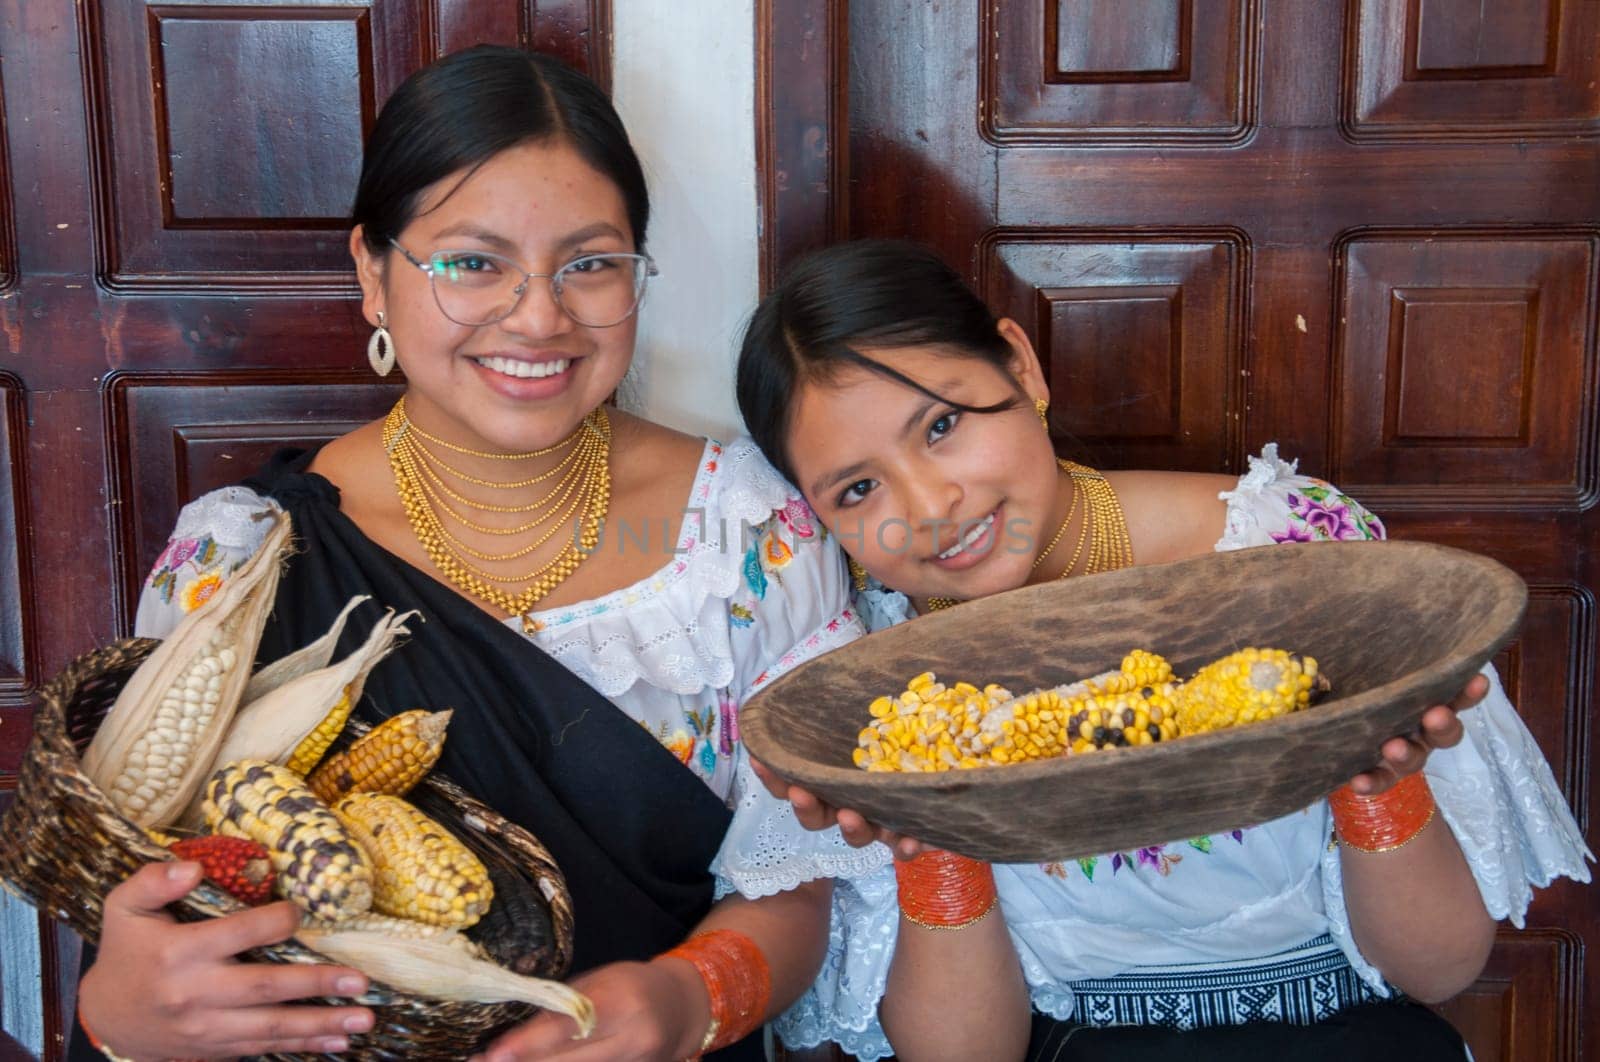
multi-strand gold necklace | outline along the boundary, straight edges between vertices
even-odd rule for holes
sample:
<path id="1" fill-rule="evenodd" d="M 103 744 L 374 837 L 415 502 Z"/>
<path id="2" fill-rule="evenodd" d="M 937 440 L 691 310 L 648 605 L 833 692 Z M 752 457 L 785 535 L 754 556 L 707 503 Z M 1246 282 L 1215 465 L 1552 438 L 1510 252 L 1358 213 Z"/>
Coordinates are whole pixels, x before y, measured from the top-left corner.
<path id="1" fill-rule="evenodd" d="M 1088 552 L 1083 575 L 1111 571 L 1133 565 L 1133 554 L 1126 519 L 1114 489 L 1099 471 L 1065 459 L 1058 459 L 1058 466 L 1068 474 L 1074 492 L 1067 515 L 1050 542 L 1033 562 L 1033 569 L 1039 567 L 1061 539 L 1073 519 L 1080 494 L 1085 500 L 1086 508 L 1074 552 L 1058 578 L 1066 578 L 1072 575 L 1087 545 Z M 937 611 L 960 603 L 958 599 L 942 597 L 927 598 L 928 611 Z"/>
<path id="2" fill-rule="evenodd" d="M 529 611 L 573 573 L 597 545 L 610 500 L 610 422 L 602 406 L 591 412 L 571 435 L 549 447 L 530 452 L 509 454 L 472 450 L 427 433 L 409 420 L 401 397 L 385 420 L 382 438 L 412 530 L 437 569 L 457 588 L 521 620 L 525 634 L 539 630 Z M 567 451 L 555 465 L 538 475 L 512 483 L 472 476 L 453 466 L 439 453 L 441 449 L 473 458 L 507 461 L 522 461 Z M 539 498 L 525 504 L 503 505 L 469 498 L 451 482 L 501 491 L 524 489 L 554 479 L 555 483 Z M 474 562 L 500 564 L 530 555 L 568 527 L 571 536 L 553 557 L 529 571 L 507 575 L 495 574 Z M 532 535 L 531 541 L 499 553 L 477 550 L 463 540 L 450 524 L 482 534 L 499 536 Z M 481 513 L 526 514 L 524 522 L 512 527 L 492 527 L 473 521 L 461 508 Z"/>

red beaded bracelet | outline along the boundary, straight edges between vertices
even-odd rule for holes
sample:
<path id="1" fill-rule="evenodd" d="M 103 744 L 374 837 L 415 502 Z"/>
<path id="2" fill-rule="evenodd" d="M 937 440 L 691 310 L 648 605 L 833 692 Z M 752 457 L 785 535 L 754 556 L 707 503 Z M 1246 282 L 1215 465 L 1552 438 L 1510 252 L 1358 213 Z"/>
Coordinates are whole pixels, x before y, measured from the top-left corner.
<path id="1" fill-rule="evenodd" d="M 924 851 L 914 859 L 895 862 L 899 903 L 902 916 L 914 925 L 932 929 L 962 929 L 982 919 L 995 908 L 997 893 L 991 866 L 987 863 L 941 850 Z"/>
<path id="2" fill-rule="evenodd" d="M 1371 797 L 1355 794 L 1347 784 L 1328 796 L 1336 834 L 1343 845 L 1363 852 L 1376 853 L 1392 851 L 1408 843 L 1420 833 L 1434 817 L 1436 806 L 1424 774 L 1419 772 L 1404 777 L 1383 793 Z"/>
<path id="3" fill-rule="evenodd" d="M 700 1054 L 736 1043 L 762 1025 L 771 1001 L 771 974 L 766 958 L 751 937 L 733 930 L 719 929 L 696 934 L 663 955 L 685 959 L 693 965 L 705 984 L 711 1000 L 711 1022 L 699 1048 Z"/>

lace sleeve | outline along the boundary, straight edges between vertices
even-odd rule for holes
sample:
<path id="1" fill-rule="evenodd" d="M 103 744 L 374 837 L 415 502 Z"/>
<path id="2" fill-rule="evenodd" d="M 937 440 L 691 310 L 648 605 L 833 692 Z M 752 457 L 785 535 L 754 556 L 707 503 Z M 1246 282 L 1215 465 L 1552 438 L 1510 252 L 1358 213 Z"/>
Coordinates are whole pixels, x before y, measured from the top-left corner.
<path id="1" fill-rule="evenodd" d="M 1280 460 L 1275 443 L 1266 445 L 1259 457 L 1250 457 L 1248 471 L 1241 476 L 1235 489 L 1218 495 L 1227 503 L 1226 530 L 1215 549 L 1221 551 L 1286 542 L 1336 541 L 1384 539 L 1387 531 L 1377 516 L 1327 482 L 1297 473 L 1295 463 Z"/>
<path id="2" fill-rule="evenodd" d="M 849 599 L 842 554 L 796 493 L 765 522 L 752 529 L 743 558 L 744 586 L 729 605 L 734 626 L 734 691 L 740 704 L 766 685 L 801 664 L 860 636 L 864 631 Z M 787 803 L 772 796 L 755 775 L 742 742 L 735 748 L 736 767 L 730 797 L 735 817 L 714 864 L 719 897 L 735 890 L 750 898 L 770 895 L 821 877 L 852 877 L 887 863 L 888 850 L 850 848 L 836 828 L 816 833 L 803 828 Z"/>
<path id="3" fill-rule="evenodd" d="M 184 616 L 213 595 L 224 581 L 257 551 L 271 525 L 258 517 L 277 506 L 246 487 L 227 487 L 207 494 L 183 507 L 171 537 L 146 580 L 136 609 L 135 634 L 143 637 L 164 638 Z"/>

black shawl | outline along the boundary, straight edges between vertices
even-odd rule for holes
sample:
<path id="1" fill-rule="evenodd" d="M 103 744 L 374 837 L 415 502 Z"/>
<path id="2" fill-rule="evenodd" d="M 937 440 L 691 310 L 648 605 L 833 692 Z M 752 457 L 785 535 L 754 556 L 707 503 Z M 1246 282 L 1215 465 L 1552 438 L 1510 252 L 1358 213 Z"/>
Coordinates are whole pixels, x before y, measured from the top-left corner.
<path id="1" fill-rule="evenodd" d="M 284 451 L 246 485 L 273 499 L 292 516 L 295 544 L 257 655 L 262 664 L 280 658 L 320 636 L 352 595 L 369 594 L 374 598 L 353 612 L 338 651 L 341 655 L 360 644 L 383 608 L 418 611 L 409 640 L 376 667 L 367 680 L 358 713 L 371 723 L 412 708 L 455 709 L 439 769 L 547 845 L 567 879 L 576 911 L 574 974 L 616 960 L 647 958 L 677 944 L 710 908 L 713 886 L 708 869 L 732 817 L 721 801 L 644 728 L 521 635 L 430 576 L 377 546 L 339 510 L 339 491 L 322 476 L 305 472 L 311 453 Z"/>

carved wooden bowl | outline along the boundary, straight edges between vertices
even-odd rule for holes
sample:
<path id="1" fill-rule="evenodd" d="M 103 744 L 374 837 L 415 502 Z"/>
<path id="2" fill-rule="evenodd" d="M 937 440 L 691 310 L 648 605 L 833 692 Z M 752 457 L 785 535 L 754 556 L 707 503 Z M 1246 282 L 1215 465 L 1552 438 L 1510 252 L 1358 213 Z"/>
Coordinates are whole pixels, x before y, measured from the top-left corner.
<path id="1" fill-rule="evenodd" d="M 1310 804 L 1377 761 L 1383 740 L 1413 730 L 1427 707 L 1449 701 L 1517 630 L 1528 594 L 1519 576 L 1486 556 L 1412 541 L 1267 546 L 1027 587 L 938 612 L 845 646 L 784 675 L 744 705 L 739 724 L 752 756 L 836 806 L 855 808 L 875 822 L 956 852 L 996 862 L 1041 862 L 1118 851 L 1260 824 Z M 1134 647 L 1161 653 L 1184 677 L 1211 660 L 1250 645 L 1291 649 L 1316 657 L 1334 687 L 1327 700 L 1281 719 L 1154 744 L 1023 764 L 928 773 L 865 772 L 850 757 L 874 696 L 898 693 L 915 674 L 932 669 L 942 681 L 999 682 L 1018 694 L 1112 669 Z"/>

